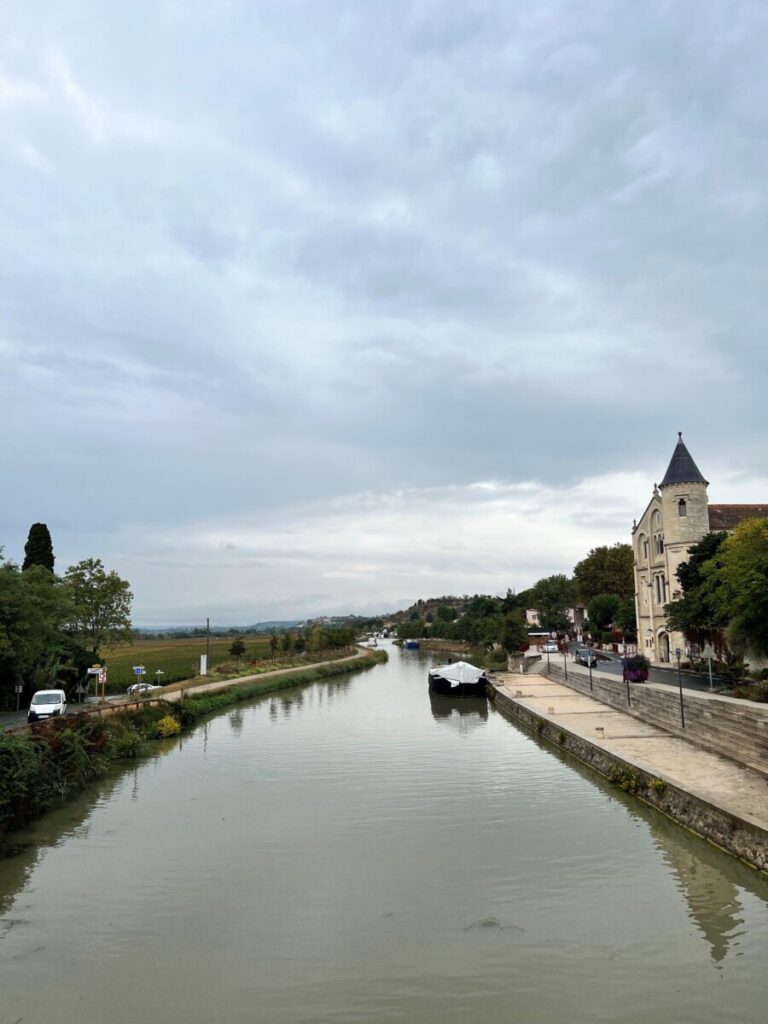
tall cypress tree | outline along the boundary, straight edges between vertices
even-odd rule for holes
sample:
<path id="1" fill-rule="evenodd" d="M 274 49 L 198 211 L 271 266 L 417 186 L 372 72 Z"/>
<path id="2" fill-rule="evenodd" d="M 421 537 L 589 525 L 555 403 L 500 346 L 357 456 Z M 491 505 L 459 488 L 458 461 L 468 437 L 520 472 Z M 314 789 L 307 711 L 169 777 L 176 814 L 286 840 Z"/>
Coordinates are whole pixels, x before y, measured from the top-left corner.
<path id="1" fill-rule="evenodd" d="M 41 565 L 53 572 L 55 558 L 53 552 L 51 536 L 46 523 L 36 523 L 31 526 L 25 546 L 25 557 L 21 570 L 25 570 L 34 565 Z"/>

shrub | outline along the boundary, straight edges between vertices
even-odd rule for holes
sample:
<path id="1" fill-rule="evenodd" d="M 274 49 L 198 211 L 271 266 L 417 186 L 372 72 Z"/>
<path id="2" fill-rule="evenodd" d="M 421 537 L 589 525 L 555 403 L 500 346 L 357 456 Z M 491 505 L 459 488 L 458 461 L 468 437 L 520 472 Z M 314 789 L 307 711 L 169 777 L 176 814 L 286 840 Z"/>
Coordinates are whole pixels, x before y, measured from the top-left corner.
<path id="1" fill-rule="evenodd" d="M 158 721 L 156 728 L 157 736 L 161 738 L 168 738 L 179 734 L 181 730 L 181 725 L 179 721 L 171 715 L 167 715 Z"/>

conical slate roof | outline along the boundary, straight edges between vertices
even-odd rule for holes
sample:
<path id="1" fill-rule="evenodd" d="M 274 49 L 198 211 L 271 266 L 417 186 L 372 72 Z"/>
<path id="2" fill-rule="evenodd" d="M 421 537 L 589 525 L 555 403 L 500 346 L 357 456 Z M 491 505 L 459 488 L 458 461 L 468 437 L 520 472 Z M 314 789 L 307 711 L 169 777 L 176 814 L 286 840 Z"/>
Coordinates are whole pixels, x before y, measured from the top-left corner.
<path id="1" fill-rule="evenodd" d="M 708 483 L 701 473 L 682 440 L 682 434 L 679 432 L 677 444 L 665 475 L 659 487 L 685 483 Z"/>

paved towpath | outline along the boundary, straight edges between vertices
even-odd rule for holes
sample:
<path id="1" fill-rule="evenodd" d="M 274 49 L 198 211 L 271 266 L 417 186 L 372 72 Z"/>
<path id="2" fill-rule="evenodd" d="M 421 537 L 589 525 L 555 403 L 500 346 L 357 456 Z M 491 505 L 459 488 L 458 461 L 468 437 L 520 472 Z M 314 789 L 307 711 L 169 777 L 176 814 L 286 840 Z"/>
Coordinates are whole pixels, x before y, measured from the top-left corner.
<path id="1" fill-rule="evenodd" d="M 536 674 L 497 673 L 494 677 L 495 687 L 516 703 L 615 756 L 768 832 L 768 782 L 763 775 L 742 767 L 725 757 L 704 751 L 683 739 L 607 706 L 592 698 Z"/>

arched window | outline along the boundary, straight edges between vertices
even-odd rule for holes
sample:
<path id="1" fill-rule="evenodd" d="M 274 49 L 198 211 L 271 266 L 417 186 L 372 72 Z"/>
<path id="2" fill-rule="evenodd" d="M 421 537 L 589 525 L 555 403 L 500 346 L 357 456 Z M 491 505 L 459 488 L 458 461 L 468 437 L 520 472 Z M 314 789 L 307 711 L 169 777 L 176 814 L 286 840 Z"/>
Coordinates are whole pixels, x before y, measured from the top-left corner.
<path id="1" fill-rule="evenodd" d="M 648 541 L 647 537 L 643 534 L 641 534 L 638 540 L 638 554 L 640 558 L 647 559 L 648 557 Z"/>
<path id="2" fill-rule="evenodd" d="M 678 514 L 681 518 L 687 516 L 687 504 L 685 499 L 681 498 L 678 503 Z"/>

